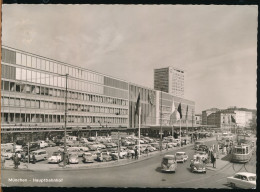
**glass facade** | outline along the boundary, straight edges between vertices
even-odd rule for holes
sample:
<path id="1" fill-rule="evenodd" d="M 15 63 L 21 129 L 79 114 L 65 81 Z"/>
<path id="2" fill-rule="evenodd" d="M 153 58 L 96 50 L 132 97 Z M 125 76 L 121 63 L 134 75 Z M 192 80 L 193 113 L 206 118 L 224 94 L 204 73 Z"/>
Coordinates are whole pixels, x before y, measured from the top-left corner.
<path id="1" fill-rule="evenodd" d="M 66 84 L 68 89 L 67 94 L 67 126 L 68 130 L 77 129 L 91 130 L 92 128 L 107 129 L 112 128 L 121 129 L 138 127 L 138 116 L 135 111 L 138 94 L 140 93 L 141 109 L 141 128 L 148 128 L 159 125 L 158 116 L 160 112 L 160 99 L 162 102 L 162 124 L 169 125 L 172 102 L 174 100 L 176 109 L 181 101 L 182 105 L 183 121 L 186 121 L 186 110 L 188 105 L 187 122 L 191 122 L 192 116 L 195 106 L 194 102 L 162 92 L 162 98 L 153 88 L 147 88 L 85 69 L 29 53 L 5 47 L 2 47 L 2 54 L 1 109 L 1 125 L 2 133 L 13 132 L 47 131 L 64 130 L 65 116 L 65 106 Z M 68 74 L 68 78 L 66 82 L 66 74 Z"/>
<path id="2" fill-rule="evenodd" d="M 128 83 L 120 80 L 109 77 L 81 68 L 52 60 L 20 51 L 7 48 L 2 48 L 2 76 L 1 113 L 2 121 L 1 123 L 3 132 L 16 130 L 20 131 L 27 130 L 36 129 L 46 130 L 62 129 L 65 119 L 64 115 L 65 105 L 65 97 L 66 79 L 65 74 L 69 73 L 67 84 L 68 89 L 67 96 L 68 100 L 67 104 L 68 114 L 68 127 L 73 127 L 75 126 L 83 128 L 88 126 L 93 127 L 101 126 L 118 127 L 128 127 Z"/>

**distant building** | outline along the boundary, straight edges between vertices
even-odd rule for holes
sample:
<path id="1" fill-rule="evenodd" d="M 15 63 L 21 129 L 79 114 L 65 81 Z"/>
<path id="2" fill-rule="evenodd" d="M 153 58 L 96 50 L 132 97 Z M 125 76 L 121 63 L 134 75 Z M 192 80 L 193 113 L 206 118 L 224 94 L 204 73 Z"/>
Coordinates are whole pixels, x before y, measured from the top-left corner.
<path id="1" fill-rule="evenodd" d="M 240 108 L 232 107 L 233 108 L 228 108 L 227 110 L 235 113 L 235 117 L 237 126 L 240 127 L 249 127 L 249 125 L 253 118 L 253 112 L 250 110 L 244 108 Z"/>
<path id="2" fill-rule="evenodd" d="M 172 67 L 168 67 L 164 68 L 154 69 L 154 89 L 157 90 L 161 91 L 166 92 L 175 96 L 183 98 L 184 96 L 184 70 L 179 69 Z"/>
<path id="3" fill-rule="evenodd" d="M 202 125 L 202 114 L 195 114 L 195 124 L 200 125 Z"/>
<path id="4" fill-rule="evenodd" d="M 207 121 L 208 125 L 214 125 L 219 128 L 224 129 L 226 128 L 229 129 L 235 126 L 236 125 L 232 122 L 231 117 L 232 115 L 234 118 L 235 114 L 235 113 L 231 111 L 223 110 L 212 113 L 208 116 Z"/>
<path id="5" fill-rule="evenodd" d="M 210 109 L 209 109 L 202 111 L 202 125 L 210 125 L 212 124 L 208 123 L 208 119 L 207 121 L 209 115 L 218 111 L 220 110 L 216 108 L 212 108 Z"/>

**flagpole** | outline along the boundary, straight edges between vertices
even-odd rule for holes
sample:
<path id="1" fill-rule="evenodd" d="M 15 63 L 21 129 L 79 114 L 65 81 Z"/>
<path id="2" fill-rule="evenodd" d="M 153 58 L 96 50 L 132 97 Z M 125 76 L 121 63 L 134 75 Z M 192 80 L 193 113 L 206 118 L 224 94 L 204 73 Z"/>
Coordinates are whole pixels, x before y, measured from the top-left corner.
<path id="1" fill-rule="evenodd" d="M 141 119 L 140 121 L 141 113 L 141 107 L 139 107 L 139 116 L 138 114 L 139 118 L 139 130 L 138 139 L 139 137 L 138 142 L 138 153 L 140 156 L 140 133 Z"/>
<path id="2" fill-rule="evenodd" d="M 180 148 L 181 146 L 181 118 L 180 120 Z"/>

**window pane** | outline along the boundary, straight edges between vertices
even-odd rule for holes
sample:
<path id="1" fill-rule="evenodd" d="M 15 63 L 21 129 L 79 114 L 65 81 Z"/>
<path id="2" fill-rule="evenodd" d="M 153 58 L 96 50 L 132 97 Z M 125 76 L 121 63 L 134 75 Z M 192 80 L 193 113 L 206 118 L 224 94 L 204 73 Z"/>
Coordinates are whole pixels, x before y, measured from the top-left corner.
<path id="1" fill-rule="evenodd" d="M 53 80 L 53 76 L 51 74 L 49 77 L 50 81 L 49 79 L 50 83 L 50 85 L 54 86 L 52 85 L 54 85 Z"/>
<path id="2" fill-rule="evenodd" d="M 32 75 L 30 70 L 27 70 L 27 81 L 31 82 L 32 80 Z"/>
<path id="3" fill-rule="evenodd" d="M 45 74 L 46 79 L 45 77 L 46 81 L 45 79 L 47 85 L 51 84 L 50 83 L 50 79 L 49 76 L 50 78 L 49 74 Z"/>
<path id="4" fill-rule="evenodd" d="M 57 73 L 57 64 L 55 63 L 53 63 L 54 69 L 54 73 Z"/>
<path id="5" fill-rule="evenodd" d="M 21 80 L 21 76 L 22 72 L 21 68 L 16 68 L 16 80 Z"/>
<path id="6" fill-rule="evenodd" d="M 22 61 L 21 63 L 21 54 L 20 53 L 16 53 L 16 63 L 20 65 L 21 65 Z"/>
<path id="7" fill-rule="evenodd" d="M 36 75 L 36 72 L 34 71 L 32 71 L 32 82 L 36 83 L 37 82 L 36 77 L 37 79 Z"/>
<path id="8" fill-rule="evenodd" d="M 30 67 L 31 67 L 31 63 L 32 65 L 31 60 L 31 56 L 27 56 L 27 66 Z"/>
<path id="9" fill-rule="evenodd" d="M 54 66 L 53 68 L 53 62 L 50 62 L 50 72 L 54 72 L 53 71 Z"/>
<path id="10" fill-rule="evenodd" d="M 22 65 L 26 66 L 26 55 L 22 54 Z"/>
<path id="11" fill-rule="evenodd" d="M 36 68 L 36 58 L 34 57 L 32 57 L 32 68 Z"/>
<path id="12" fill-rule="evenodd" d="M 41 69 L 41 61 L 38 57 L 37 60 L 37 69 Z"/>
<path id="13" fill-rule="evenodd" d="M 22 70 L 21 80 L 27 81 L 26 80 L 26 71 L 27 70 L 23 69 Z"/>
<path id="14" fill-rule="evenodd" d="M 45 70 L 45 60 L 42 59 L 41 62 L 41 70 Z"/>
<path id="15" fill-rule="evenodd" d="M 37 78 L 36 76 L 37 83 L 41 83 L 41 73 L 39 72 L 37 72 Z"/>
<path id="16" fill-rule="evenodd" d="M 45 78 L 46 78 L 45 74 L 43 73 L 41 73 L 41 84 L 46 84 Z"/>
<path id="17" fill-rule="evenodd" d="M 49 71 L 50 69 L 50 65 L 49 61 L 46 61 L 46 71 Z"/>

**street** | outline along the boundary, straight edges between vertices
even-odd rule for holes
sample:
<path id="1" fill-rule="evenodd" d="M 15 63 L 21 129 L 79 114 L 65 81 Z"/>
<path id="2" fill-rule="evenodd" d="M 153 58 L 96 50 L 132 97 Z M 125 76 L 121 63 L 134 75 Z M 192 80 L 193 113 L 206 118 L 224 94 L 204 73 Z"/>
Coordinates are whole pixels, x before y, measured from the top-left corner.
<path id="1" fill-rule="evenodd" d="M 2 170 L 2 186 L 32 186 L 67 187 L 146 187 L 162 187 L 185 188 L 231 188 L 226 185 L 226 178 L 239 171 L 247 171 L 255 173 L 256 155 L 254 154 L 250 162 L 245 165 L 229 163 L 223 168 L 217 171 L 211 170 L 207 170 L 207 174 L 193 173 L 190 172 L 190 159 L 194 154 L 194 150 L 192 146 L 190 146 L 183 149 L 176 148 L 167 154 L 173 154 L 178 151 L 183 151 L 187 153 L 189 157 L 188 161 L 184 163 L 178 163 L 178 165 L 176 173 L 162 173 L 160 169 L 161 160 L 163 155 L 154 156 L 153 158 L 148 159 L 127 165 L 108 168 L 99 168 L 84 170 L 49 171 L 42 171 L 36 172 L 32 171 L 12 170 Z M 20 179 L 20 178 L 28 180 L 25 182 L 18 182 L 10 181 L 10 178 Z M 41 180 L 35 180 L 37 179 L 58 179 L 58 182 L 45 182 Z M 209 145 L 216 142 L 212 141 L 206 144 Z M 40 165 L 44 167 L 44 164 Z"/>

